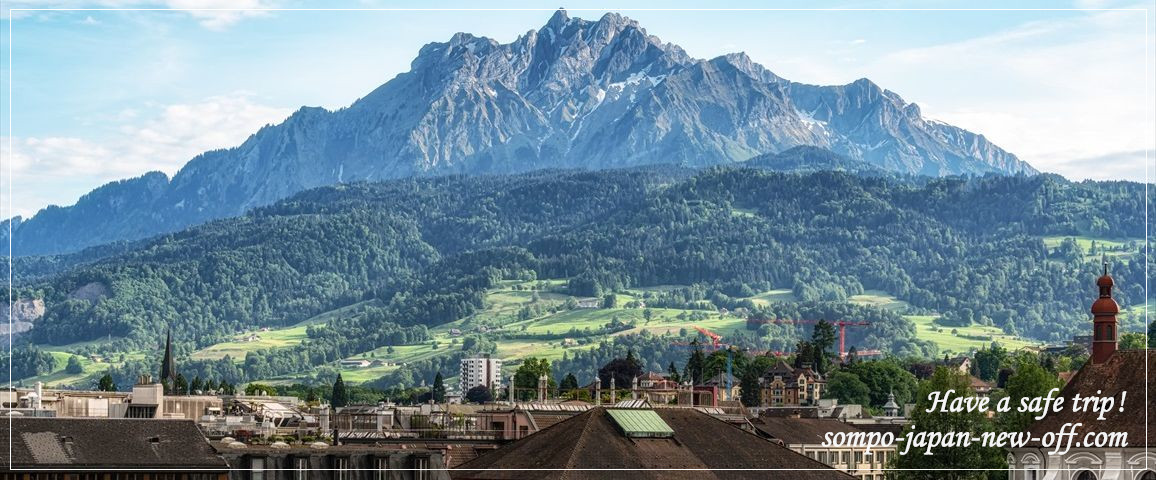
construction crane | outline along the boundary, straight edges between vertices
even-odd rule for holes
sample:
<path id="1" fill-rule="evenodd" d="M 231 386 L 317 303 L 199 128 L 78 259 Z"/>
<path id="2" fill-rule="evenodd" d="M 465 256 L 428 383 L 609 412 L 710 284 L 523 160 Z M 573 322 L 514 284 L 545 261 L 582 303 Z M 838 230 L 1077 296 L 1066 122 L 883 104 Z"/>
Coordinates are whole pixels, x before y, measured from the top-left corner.
<path id="1" fill-rule="evenodd" d="M 845 347 L 846 327 L 851 326 L 870 326 L 872 323 L 865 321 L 848 321 L 839 320 L 837 321 L 827 322 L 839 328 L 839 354 L 840 358 L 845 358 L 847 354 Z M 764 319 L 748 318 L 748 324 L 757 323 L 790 324 L 797 325 L 814 325 L 823 320 L 802 320 L 780 319 Z M 856 353 L 865 356 L 882 354 L 877 350 L 863 350 Z"/>
<path id="2" fill-rule="evenodd" d="M 725 397 L 727 401 L 732 400 L 731 395 L 733 384 L 733 360 L 734 346 L 726 343 L 721 343 L 721 336 L 702 327 L 694 326 L 693 328 L 706 337 L 711 340 L 707 345 L 716 351 L 720 348 L 725 347 L 727 352 L 726 373 L 726 384 Z M 682 346 L 694 346 L 694 343 L 689 344 L 685 342 L 675 342 L 671 345 Z"/>
<path id="3" fill-rule="evenodd" d="M 717 350 L 720 345 L 721 336 L 710 331 L 702 327 L 694 326 L 693 328 L 702 334 L 710 339 L 713 346 Z"/>

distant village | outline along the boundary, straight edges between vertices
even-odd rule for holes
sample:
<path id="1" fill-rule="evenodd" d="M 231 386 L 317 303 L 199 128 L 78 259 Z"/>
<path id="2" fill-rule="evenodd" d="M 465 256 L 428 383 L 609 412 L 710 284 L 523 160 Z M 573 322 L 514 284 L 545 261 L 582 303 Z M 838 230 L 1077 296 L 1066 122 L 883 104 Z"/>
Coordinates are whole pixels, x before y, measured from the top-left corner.
<path id="1" fill-rule="evenodd" d="M 667 476 L 675 472 L 645 469 L 727 470 L 726 477 L 883 480 L 897 464 L 897 447 L 823 446 L 827 433 L 901 432 L 918 426 L 916 392 L 879 391 L 873 379 L 862 380 L 864 398 L 886 398 L 883 404 L 839 402 L 854 385 L 846 376 L 860 362 L 884 362 L 840 351 L 828 368 L 811 362 L 824 356 L 763 352 L 744 360 L 767 367 L 736 379 L 730 372 L 733 352 L 727 351 L 726 372 L 707 378 L 684 378 L 674 366 L 667 372 L 640 371 L 632 353 L 605 366 L 597 377 L 582 386 L 570 375 L 557 385 L 548 373 L 549 363 L 523 361 L 516 374 L 503 379 L 503 359 L 482 355 L 461 359 L 457 385 L 444 386 L 440 373 L 424 402 L 359 404 L 349 402 L 339 376 L 329 400 L 280 395 L 259 389 L 237 392 L 231 385 L 176 385 L 176 367 L 168 338 L 158 378 L 143 374 L 129 392 L 8 388 L 0 393 L 0 401 L 12 434 L 12 450 L 0 453 L 14 471 L 29 471 L 19 479 L 59 478 L 64 473 L 84 473 L 83 478 L 142 478 L 126 472 L 166 472 L 158 478 L 239 479 L 441 479 L 568 478 L 566 469 L 636 469 L 641 476 Z M 1132 435 L 1127 447 L 1076 448 L 1062 455 L 1047 455 L 1037 445 L 1006 450 L 1007 478 L 1014 480 L 1156 479 L 1152 436 L 1146 436 L 1139 414 L 1105 424 L 1066 411 L 1029 424 L 1028 430 L 1041 435 L 1071 421 Z M 1066 354 L 1087 357 L 1080 369 L 1055 379 L 1065 397 L 1096 392 L 1111 396 L 1127 390 L 1153 413 L 1153 399 L 1144 400 L 1145 370 L 1156 370 L 1156 357 L 1119 347 L 1112 279 L 1106 272 L 1098 280 L 1089 337 L 1053 351 L 1028 352 L 1042 359 Z M 921 382 L 938 375 L 960 381 L 972 395 L 1003 395 L 1016 381 L 1016 372 L 998 372 L 993 380 L 983 352 L 906 367 Z M 691 344 L 688 363 L 720 346 L 715 343 Z M 582 477 L 621 478 L 623 471 L 584 471 Z M 342 366 L 369 367 L 372 360 L 348 360 Z"/>

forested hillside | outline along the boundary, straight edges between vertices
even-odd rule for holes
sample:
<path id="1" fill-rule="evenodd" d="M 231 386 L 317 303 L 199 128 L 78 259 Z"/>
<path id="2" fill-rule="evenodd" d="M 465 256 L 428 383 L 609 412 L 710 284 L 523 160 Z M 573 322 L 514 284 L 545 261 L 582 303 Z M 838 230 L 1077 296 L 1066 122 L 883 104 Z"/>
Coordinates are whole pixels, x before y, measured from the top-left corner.
<path id="1" fill-rule="evenodd" d="M 247 214 L 146 241 L 68 256 L 17 258 L 18 297 L 44 298 L 47 311 L 17 343 L 56 345 L 104 339 L 108 351 L 150 350 L 170 327 L 181 356 L 249 329 L 290 326 L 334 309 L 370 300 L 356 315 L 339 316 L 309 327 L 307 341 L 233 364 L 233 359 L 200 362 L 194 367 L 238 379 L 290 374 L 376 348 L 427 341 L 429 329 L 469 316 L 484 306 L 484 293 L 504 280 L 565 279 L 564 291 L 573 296 L 598 297 L 627 288 L 685 284 L 693 288 L 654 297 L 651 304 L 752 310 L 770 318 L 871 316 L 877 328 L 850 333 L 859 345 L 909 354 L 929 354 L 916 340 L 911 322 L 891 312 L 839 310 L 848 297 L 870 290 L 886 292 L 907 303 L 911 313 L 940 315 L 943 325 L 993 324 L 1010 333 L 1055 342 L 1083 332 L 1101 254 L 1110 254 L 1120 304 L 1125 309 L 1144 303 L 1144 264 L 1136 253 L 1144 239 L 1144 185 L 1124 182 L 1069 182 L 1057 176 L 958 178 L 861 177 L 839 172 L 782 173 L 746 168 L 715 168 L 702 171 L 656 167 L 595 172 L 549 171 L 510 176 L 450 177 L 349 184 L 314 189 Z M 753 347 L 783 344 L 795 329 L 770 324 L 748 331 L 741 340 Z M 789 288 L 796 303 L 752 302 L 754 293 Z M 1090 244 L 1051 240 L 1066 235 L 1116 240 Z"/>

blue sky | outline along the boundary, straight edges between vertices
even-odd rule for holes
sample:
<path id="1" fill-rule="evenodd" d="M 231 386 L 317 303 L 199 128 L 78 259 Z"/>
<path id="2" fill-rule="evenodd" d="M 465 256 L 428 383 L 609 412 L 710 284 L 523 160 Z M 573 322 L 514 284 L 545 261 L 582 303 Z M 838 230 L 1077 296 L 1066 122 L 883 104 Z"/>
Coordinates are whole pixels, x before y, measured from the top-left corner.
<path id="1" fill-rule="evenodd" d="M 29 215 L 48 204 L 68 205 L 97 185 L 159 169 L 171 175 L 198 152 L 237 145 L 264 124 L 278 122 L 302 105 L 341 108 L 406 69 L 420 46 L 465 31 L 507 42 L 545 23 L 558 2 L 486 2 L 486 8 L 537 8 L 516 11 L 4 11 L 1 32 L 4 113 L 12 87 L 12 123 L 3 118 L 4 176 L 12 171 L 12 201 L 0 215 Z M 820 4 L 824 8 L 1095 8 L 1148 10 L 1018 11 L 696 11 L 644 10 L 650 8 L 697 8 L 704 3 L 636 2 L 616 11 L 638 20 L 646 30 L 702 59 L 740 50 L 782 77 L 807 83 L 844 84 L 864 76 L 920 105 L 925 115 L 981 133 L 1040 169 L 1074 178 L 1145 180 L 1156 179 L 1156 168 L 1145 161 L 1145 149 L 1153 149 L 1152 63 L 1154 6 L 1140 2 L 1076 2 L 849 2 Z M 46 0 L 7 1 L 3 8 L 477 8 L 477 2 L 308 2 L 285 0 L 169 0 L 151 3 L 115 0 L 80 3 Z M 596 18 L 606 12 L 605 3 L 581 2 L 565 5 L 573 17 Z M 732 2 L 727 8 L 810 7 L 814 2 Z"/>

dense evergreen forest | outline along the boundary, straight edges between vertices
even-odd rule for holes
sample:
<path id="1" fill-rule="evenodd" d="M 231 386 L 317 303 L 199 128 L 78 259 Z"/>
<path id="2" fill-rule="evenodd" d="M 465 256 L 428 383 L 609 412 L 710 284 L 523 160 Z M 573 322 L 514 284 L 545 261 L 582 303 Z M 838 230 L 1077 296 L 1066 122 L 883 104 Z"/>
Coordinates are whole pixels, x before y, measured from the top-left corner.
<path id="1" fill-rule="evenodd" d="M 847 310 L 847 296 L 879 289 L 909 303 L 914 311 L 943 314 L 945 323 L 994 325 L 1014 334 L 1056 342 L 1083 332 L 1099 258 L 1072 241 L 1047 249 L 1044 236 L 1087 236 L 1116 239 L 1144 239 L 1145 186 L 1127 182 L 1071 182 L 1053 175 L 940 179 L 863 176 L 829 171 L 804 174 L 727 167 L 695 171 L 666 167 L 610 171 L 545 171 L 513 176 L 447 177 L 338 185 L 311 190 L 237 218 L 222 220 L 130 245 L 111 245 L 61 257 L 28 257 L 15 259 L 18 298 L 44 298 L 48 311 L 17 344 L 53 345 L 112 338 L 106 349 L 151 349 L 169 328 L 182 355 L 248 328 L 291 326 L 329 310 L 374 299 L 357 314 L 309 327 L 309 340 L 297 347 L 253 354 L 244 361 L 193 362 L 191 367 L 204 377 L 260 378 L 296 372 L 379 347 L 425 341 L 428 328 L 461 318 L 481 308 L 485 291 L 504 279 L 568 279 L 569 294 L 592 297 L 629 287 L 684 284 L 692 287 L 654 301 L 747 309 L 769 318 L 870 316 L 878 329 L 849 331 L 853 343 L 906 355 L 934 354 L 915 341 L 910 321 L 881 310 Z M 1144 257 L 1112 260 L 1118 299 L 1124 309 L 1144 302 Z M 798 334 L 768 323 L 739 340 L 755 348 L 789 348 Z M 742 298 L 772 288 L 791 288 L 799 303 L 758 306 Z M 606 358 L 628 348 L 659 351 L 644 337 L 600 348 Z M 33 355 L 26 368 L 33 372 L 50 361 L 21 345 Z M 668 356 L 644 357 L 650 367 L 664 367 Z M 444 358 L 427 368 L 446 369 Z"/>

